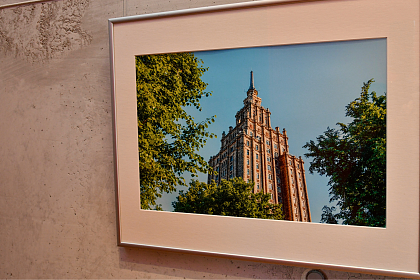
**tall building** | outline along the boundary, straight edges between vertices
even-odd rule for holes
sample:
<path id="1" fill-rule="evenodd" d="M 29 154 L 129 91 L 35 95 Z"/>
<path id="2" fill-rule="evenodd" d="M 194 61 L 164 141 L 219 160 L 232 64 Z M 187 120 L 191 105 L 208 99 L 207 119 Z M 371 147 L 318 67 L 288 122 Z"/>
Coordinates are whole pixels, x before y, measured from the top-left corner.
<path id="1" fill-rule="evenodd" d="M 287 134 L 285 128 L 280 132 L 278 127 L 271 129 L 271 113 L 268 108 L 261 107 L 261 100 L 254 86 L 253 72 L 251 70 L 250 86 L 247 92 L 247 97 L 243 100 L 244 106 L 236 114 L 236 127 L 230 126 L 227 134 L 223 130 L 221 142 L 221 148 L 218 154 L 210 158 L 209 164 L 218 174 L 209 174 L 208 179 L 209 184 L 214 179 L 218 184 L 223 179 L 228 179 L 236 177 L 240 177 L 249 182 L 254 182 L 254 192 L 262 192 L 271 194 L 271 203 L 282 204 L 286 220 L 310 222 L 311 218 L 303 160 L 290 154 Z"/>

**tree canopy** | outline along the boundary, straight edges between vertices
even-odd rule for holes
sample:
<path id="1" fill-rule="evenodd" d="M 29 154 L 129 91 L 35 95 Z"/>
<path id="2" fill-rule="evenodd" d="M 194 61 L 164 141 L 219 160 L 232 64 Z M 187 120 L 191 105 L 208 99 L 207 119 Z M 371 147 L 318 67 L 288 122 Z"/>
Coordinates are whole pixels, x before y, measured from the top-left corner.
<path id="1" fill-rule="evenodd" d="M 180 191 L 176 201 L 172 203 L 174 207 L 174 212 L 179 212 L 205 214 L 229 216 L 268 219 L 275 219 L 280 220 L 284 218 L 281 206 L 269 202 L 271 195 L 260 192 L 253 194 L 254 183 L 247 183 L 241 178 L 235 178 L 228 180 L 222 180 L 219 186 L 214 181 L 210 184 L 203 183 L 195 180 L 191 181 L 189 189 L 186 192 Z"/>
<path id="2" fill-rule="evenodd" d="M 333 213 L 336 209 L 336 207 L 332 206 L 333 207 L 329 207 L 326 205 L 322 208 L 323 212 L 321 215 L 321 222 L 324 223 L 334 224 L 338 224 L 338 222 L 336 218 L 335 218 Z"/>
<path id="3" fill-rule="evenodd" d="M 141 203 L 141 209 L 160 209 L 155 200 L 163 193 L 176 191 L 176 185 L 186 185 L 182 174 L 189 171 L 193 177 L 199 172 L 207 173 L 212 171 L 207 162 L 196 152 L 206 144 L 206 138 L 216 136 L 206 131 L 207 125 L 214 121 L 215 115 L 201 122 L 195 122 L 193 117 L 186 112 L 185 107 L 190 106 L 201 111 L 200 98 L 212 95 L 204 90 L 207 85 L 200 78 L 207 69 L 202 66 L 202 61 L 197 59 L 192 53 L 174 53 L 172 54 L 164 54 L 139 56 L 135 58 L 136 66 L 137 103 L 140 181 Z"/>
<path id="4" fill-rule="evenodd" d="M 336 201 L 340 212 L 333 214 L 335 207 L 325 207 L 321 222 L 335 223 L 340 218 L 344 224 L 367 226 L 377 226 L 384 227 L 386 220 L 386 95 L 377 96 L 374 91 L 369 94 L 369 89 L 374 80 L 372 79 L 363 85 L 360 97 L 356 99 L 346 106 L 346 116 L 354 118 L 349 124 L 337 123 L 338 129 L 327 128 L 323 135 L 318 136 L 316 141 L 311 140 L 303 146 L 310 151 L 304 155 L 313 158 L 309 169 L 311 173 L 316 172 L 329 178 L 330 203 Z"/>

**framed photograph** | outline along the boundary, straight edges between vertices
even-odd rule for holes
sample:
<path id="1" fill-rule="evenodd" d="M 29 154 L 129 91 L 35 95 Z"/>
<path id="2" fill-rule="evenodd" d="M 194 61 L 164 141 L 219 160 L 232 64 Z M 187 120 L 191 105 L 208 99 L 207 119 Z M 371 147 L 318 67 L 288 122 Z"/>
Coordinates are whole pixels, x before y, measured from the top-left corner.
<path id="1" fill-rule="evenodd" d="M 109 20 L 112 86 L 113 94 L 115 169 L 118 221 L 118 245 L 147 247 L 311 267 L 419 278 L 419 19 L 420 5 L 417 0 L 291 1 L 252 2 L 113 19 Z"/>

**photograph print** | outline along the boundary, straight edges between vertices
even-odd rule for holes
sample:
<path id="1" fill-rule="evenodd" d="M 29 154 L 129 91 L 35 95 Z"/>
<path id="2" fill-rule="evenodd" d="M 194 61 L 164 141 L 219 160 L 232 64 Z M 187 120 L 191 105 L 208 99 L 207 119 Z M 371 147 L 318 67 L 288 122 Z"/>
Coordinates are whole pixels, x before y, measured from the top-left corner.
<path id="1" fill-rule="evenodd" d="M 136 56 L 136 72 L 141 209 L 251 218 L 379 227 L 386 227 L 386 39 L 364 40 L 247 48 Z"/>

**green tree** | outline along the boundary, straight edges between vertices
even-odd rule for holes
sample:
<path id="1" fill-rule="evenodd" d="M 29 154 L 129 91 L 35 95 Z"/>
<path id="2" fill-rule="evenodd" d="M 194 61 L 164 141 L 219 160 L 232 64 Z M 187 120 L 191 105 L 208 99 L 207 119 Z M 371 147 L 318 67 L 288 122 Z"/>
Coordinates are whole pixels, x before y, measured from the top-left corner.
<path id="1" fill-rule="evenodd" d="M 172 203 L 174 207 L 174 212 L 179 212 L 205 214 L 241 217 L 245 217 L 267 219 L 275 219 L 280 220 L 284 218 L 281 205 L 276 205 L 269 202 L 271 195 L 262 193 L 253 193 L 254 183 L 247 183 L 241 178 L 235 178 L 228 180 L 222 180 L 219 186 L 214 181 L 210 184 L 203 183 L 195 180 L 191 182 L 188 191 L 180 191 L 176 201 Z"/>
<path id="2" fill-rule="evenodd" d="M 202 61 L 197 59 L 192 53 L 175 53 L 171 54 L 148 55 L 136 57 L 136 72 L 138 128 L 140 181 L 141 203 L 141 209 L 162 209 L 156 203 L 156 199 L 161 196 L 163 192 L 169 193 L 175 191 L 177 185 L 186 185 L 182 176 L 183 172 L 189 172 L 194 176 L 199 172 L 207 173 L 212 171 L 208 164 L 197 152 L 206 142 L 206 138 L 215 136 L 205 131 L 209 124 L 214 121 L 214 116 L 202 122 L 195 122 L 193 117 L 186 112 L 185 108 L 190 105 L 201 111 L 199 100 L 212 94 L 204 91 L 207 85 L 200 78 L 207 69 L 202 66 Z"/>
<path id="3" fill-rule="evenodd" d="M 332 214 L 333 208 L 324 208 L 325 222 L 341 219 L 343 224 L 385 227 L 386 210 L 386 95 L 377 96 L 375 92 L 368 93 L 373 78 L 363 85 L 360 97 L 351 102 L 346 108 L 346 116 L 352 117 L 353 121 L 349 124 L 337 123 L 339 129 L 327 128 L 323 135 L 318 136 L 316 143 L 312 140 L 304 145 L 309 151 L 305 156 L 314 158 L 309 169 L 311 173 L 316 172 L 329 178 L 330 203 L 336 201 L 339 208 L 339 213 Z"/>
<path id="4" fill-rule="evenodd" d="M 336 210 L 336 207 L 332 206 L 333 207 L 329 207 L 325 205 L 322 209 L 323 211 L 322 215 L 321 216 L 321 222 L 323 223 L 334 224 L 338 224 L 338 222 L 334 216 L 333 212 Z"/>

